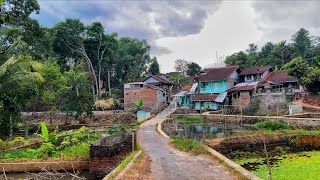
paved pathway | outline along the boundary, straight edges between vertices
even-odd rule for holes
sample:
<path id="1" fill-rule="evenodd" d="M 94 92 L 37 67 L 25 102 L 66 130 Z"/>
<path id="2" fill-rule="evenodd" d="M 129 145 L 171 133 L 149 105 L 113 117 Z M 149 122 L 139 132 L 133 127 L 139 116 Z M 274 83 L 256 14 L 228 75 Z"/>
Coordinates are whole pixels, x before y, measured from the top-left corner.
<path id="1" fill-rule="evenodd" d="M 207 158 L 199 156 L 193 156 L 186 153 L 181 152 L 168 145 L 168 139 L 159 134 L 156 130 L 156 124 L 171 113 L 174 109 L 174 105 L 170 105 L 168 108 L 150 120 L 142 124 L 138 132 L 138 139 L 143 149 L 149 156 L 151 160 L 151 179 L 170 180 L 180 180 L 199 179 L 222 180 L 230 180 L 234 178 L 229 171 L 225 170 L 222 166 L 215 162 Z"/>

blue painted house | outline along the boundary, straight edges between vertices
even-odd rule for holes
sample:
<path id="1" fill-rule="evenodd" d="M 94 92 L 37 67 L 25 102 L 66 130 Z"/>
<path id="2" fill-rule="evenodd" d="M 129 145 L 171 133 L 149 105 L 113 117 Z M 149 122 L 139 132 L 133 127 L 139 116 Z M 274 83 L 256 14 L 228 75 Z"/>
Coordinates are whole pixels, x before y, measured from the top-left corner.
<path id="1" fill-rule="evenodd" d="M 216 110 L 220 108 L 218 107 L 228 101 L 227 96 L 227 90 L 233 87 L 237 83 L 239 82 L 239 76 L 240 70 L 238 66 L 227 66 L 229 67 L 214 68 L 204 69 L 203 72 L 199 78 L 200 88 L 200 93 L 195 96 L 193 100 L 195 104 L 195 109 L 200 111 L 200 104 L 204 111 L 209 110 Z"/>

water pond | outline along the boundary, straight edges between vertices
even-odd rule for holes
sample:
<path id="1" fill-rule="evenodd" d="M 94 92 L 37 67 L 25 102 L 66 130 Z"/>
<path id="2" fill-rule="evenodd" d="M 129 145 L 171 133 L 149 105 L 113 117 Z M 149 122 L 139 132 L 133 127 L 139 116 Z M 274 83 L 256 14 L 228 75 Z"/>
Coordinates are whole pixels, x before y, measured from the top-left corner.
<path id="1" fill-rule="evenodd" d="M 196 123 L 181 123 L 174 121 L 164 121 L 162 129 L 170 136 L 178 136 L 192 139 L 197 140 L 201 140 L 202 138 L 202 134 L 204 134 L 205 138 L 206 139 L 210 140 L 211 139 L 225 137 L 233 135 L 245 133 L 254 131 L 255 129 L 250 127 L 250 126 L 241 125 L 236 123 L 214 122 Z"/>

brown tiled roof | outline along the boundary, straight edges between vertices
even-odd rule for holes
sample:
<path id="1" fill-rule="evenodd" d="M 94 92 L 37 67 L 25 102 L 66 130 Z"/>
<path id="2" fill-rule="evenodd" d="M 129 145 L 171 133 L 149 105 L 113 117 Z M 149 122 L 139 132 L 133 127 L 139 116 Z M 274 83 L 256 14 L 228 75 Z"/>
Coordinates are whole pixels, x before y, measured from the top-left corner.
<path id="1" fill-rule="evenodd" d="M 217 99 L 218 94 L 199 94 L 201 95 L 196 95 L 193 100 L 194 101 L 215 101 L 216 97 Z"/>
<path id="2" fill-rule="evenodd" d="M 207 73 L 205 75 L 200 75 L 199 81 L 209 81 L 226 80 L 234 71 L 239 70 L 239 67 L 237 66 L 227 66 L 229 67 L 214 68 L 210 68 L 202 70 Z"/>
<path id="3" fill-rule="evenodd" d="M 191 91 L 189 90 L 193 87 L 190 85 L 188 86 L 184 86 L 182 89 L 182 91 Z"/>
<path id="4" fill-rule="evenodd" d="M 263 83 L 267 81 L 274 82 L 272 83 L 277 83 L 294 82 L 298 82 L 297 78 L 292 76 L 289 76 L 285 71 L 279 70 L 281 71 L 276 71 L 272 72 L 261 81 Z"/>
<path id="5" fill-rule="evenodd" d="M 173 83 L 164 76 L 163 75 L 159 76 L 155 75 L 151 75 L 144 80 L 145 82 L 148 78 L 152 77 L 165 84 L 167 84 L 172 85 Z"/>
<path id="6" fill-rule="evenodd" d="M 228 92 L 242 91 L 246 91 L 251 90 L 255 88 L 255 85 L 250 85 L 246 86 L 242 86 L 234 87 L 228 90 Z"/>
<path id="7" fill-rule="evenodd" d="M 258 70 L 256 67 L 250 68 L 245 68 L 244 71 L 243 69 L 239 75 L 257 75 L 259 71 L 259 74 L 263 74 L 265 72 L 270 69 L 272 69 L 271 66 L 267 65 L 269 66 L 260 67 Z"/>

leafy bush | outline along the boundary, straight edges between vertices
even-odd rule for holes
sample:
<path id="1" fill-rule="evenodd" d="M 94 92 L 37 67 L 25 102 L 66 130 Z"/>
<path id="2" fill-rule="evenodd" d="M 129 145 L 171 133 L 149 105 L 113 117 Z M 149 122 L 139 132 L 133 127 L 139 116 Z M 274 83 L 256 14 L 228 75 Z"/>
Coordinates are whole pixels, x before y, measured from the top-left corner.
<path id="1" fill-rule="evenodd" d="M 173 138 L 171 141 L 172 144 L 179 150 L 183 151 L 188 152 L 195 155 L 208 154 L 207 150 L 203 147 L 201 143 L 190 139 L 177 138 Z"/>
<path id="2" fill-rule="evenodd" d="M 41 157 L 47 158 L 51 157 L 52 154 L 56 151 L 56 147 L 51 143 L 50 142 L 48 143 L 43 143 L 38 149 L 39 153 L 40 151 Z"/>
<path id="3" fill-rule="evenodd" d="M 4 141 L 0 139 L 0 149 L 5 149 L 7 144 L 6 145 L 6 141 L 5 143 Z"/>
<path id="4" fill-rule="evenodd" d="M 259 122 L 253 125 L 253 127 L 260 129 L 270 130 L 274 131 L 279 130 L 292 129 L 290 128 L 292 127 L 287 124 L 282 122 L 276 121 L 269 121 L 271 120 L 267 121 Z"/>
<path id="5" fill-rule="evenodd" d="M 90 146 L 91 142 L 82 142 L 78 144 L 73 146 L 68 147 L 64 149 L 60 152 L 57 152 L 61 154 L 56 154 L 56 156 L 62 155 L 61 156 L 66 159 L 74 158 L 89 159 L 90 157 Z"/>
<path id="6" fill-rule="evenodd" d="M 44 122 L 40 122 L 42 137 L 43 137 L 45 142 L 47 143 L 51 142 L 51 143 L 56 139 L 56 135 L 52 133 L 49 133 L 49 132 L 45 123 Z"/>
<path id="7" fill-rule="evenodd" d="M 110 126 L 106 128 L 106 133 L 110 134 L 114 134 L 119 132 L 123 132 L 127 130 L 128 129 L 130 128 L 128 126 L 118 125 L 112 125 L 114 126 Z"/>
<path id="8" fill-rule="evenodd" d="M 32 159 L 37 159 L 40 155 L 39 151 L 32 149 L 18 149 L 16 150 L 11 150 L 0 152 L 0 159 L 3 160 L 15 160 Z"/>
<path id="9" fill-rule="evenodd" d="M 256 115 L 259 110 L 260 106 L 260 100 L 256 99 L 253 99 L 247 107 L 243 109 L 243 114 L 246 115 L 252 116 Z"/>

